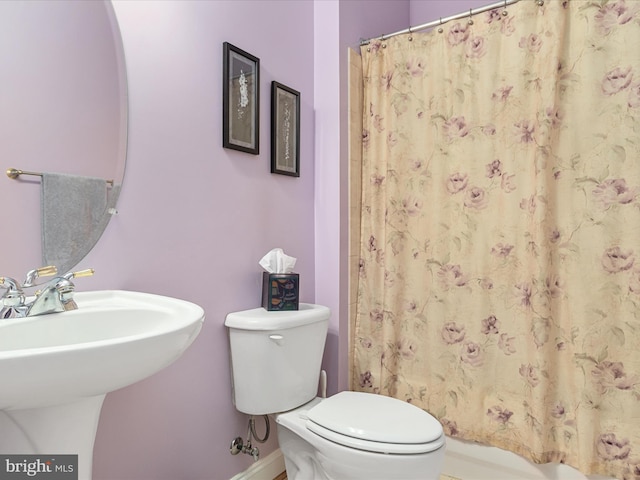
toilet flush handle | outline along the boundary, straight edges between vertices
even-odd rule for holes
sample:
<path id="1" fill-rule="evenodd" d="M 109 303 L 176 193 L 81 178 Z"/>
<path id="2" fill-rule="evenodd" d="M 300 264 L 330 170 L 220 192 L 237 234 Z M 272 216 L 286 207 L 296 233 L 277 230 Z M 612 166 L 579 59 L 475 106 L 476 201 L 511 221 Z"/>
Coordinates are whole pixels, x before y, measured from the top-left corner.
<path id="1" fill-rule="evenodd" d="M 268 337 L 273 341 L 278 345 L 281 346 L 284 344 L 284 338 L 282 335 L 276 334 L 272 334 Z"/>

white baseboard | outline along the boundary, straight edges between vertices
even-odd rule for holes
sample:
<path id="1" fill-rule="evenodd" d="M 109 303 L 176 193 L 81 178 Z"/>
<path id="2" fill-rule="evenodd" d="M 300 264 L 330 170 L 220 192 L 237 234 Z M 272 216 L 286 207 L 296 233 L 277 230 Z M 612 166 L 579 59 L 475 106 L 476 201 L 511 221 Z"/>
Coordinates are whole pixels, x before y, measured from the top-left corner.
<path id="1" fill-rule="evenodd" d="M 285 465 L 284 458 L 280 449 L 278 449 L 253 464 L 247 469 L 231 478 L 230 480 L 272 480 L 283 472 L 285 471 Z"/>

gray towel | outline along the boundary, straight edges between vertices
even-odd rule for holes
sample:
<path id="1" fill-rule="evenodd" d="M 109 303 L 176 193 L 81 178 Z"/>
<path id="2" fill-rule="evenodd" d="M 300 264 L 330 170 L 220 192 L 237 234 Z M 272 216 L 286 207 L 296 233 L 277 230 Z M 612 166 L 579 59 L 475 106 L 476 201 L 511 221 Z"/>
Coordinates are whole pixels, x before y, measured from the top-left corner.
<path id="1" fill-rule="evenodd" d="M 62 174 L 42 173 L 42 245 L 43 265 L 56 265 L 61 275 L 72 268 L 88 253 L 98 240 L 111 215 L 107 214 L 107 209 L 115 205 L 120 189 L 120 185 L 114 186 L 109 193 L 105 179 Z"/>

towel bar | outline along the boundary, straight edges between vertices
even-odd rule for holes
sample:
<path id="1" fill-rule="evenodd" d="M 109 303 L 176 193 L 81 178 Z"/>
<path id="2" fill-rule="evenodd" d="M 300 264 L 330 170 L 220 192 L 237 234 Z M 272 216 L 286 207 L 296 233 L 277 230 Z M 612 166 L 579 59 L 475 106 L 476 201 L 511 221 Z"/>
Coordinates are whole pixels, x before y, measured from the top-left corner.
<path id="1" fill-rule="evenodd" d="M 26 171 L 21 170 L 13 168 L 10 168 L 6 170 L 6 174 L 9 178 L 13 179 L 17 179 L 20 175 L 29 175 L 38 176 L 42 177 L 42 173 Z M 113 186 L 114 182 L 113 180 L 105 180 L 108 185 Z"/>

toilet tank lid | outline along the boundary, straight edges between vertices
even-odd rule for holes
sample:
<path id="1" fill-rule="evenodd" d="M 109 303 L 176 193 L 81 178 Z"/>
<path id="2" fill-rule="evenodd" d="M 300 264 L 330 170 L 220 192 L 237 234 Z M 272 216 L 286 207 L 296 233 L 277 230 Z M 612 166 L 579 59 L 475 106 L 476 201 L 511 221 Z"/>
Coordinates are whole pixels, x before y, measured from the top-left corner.
<path id="1" fill-rule="evenodd" d="M 298 311 L 268 311 L 262 307 L 243 311 L 230 313 L 226 316 L 225 325 L 229 328 L 244 330 L 262 330 L 266 331 L 290 328 L 325 321 L 330 317 L 330 309 L 326 306 L 304 303 L 300 303 Z"/>

